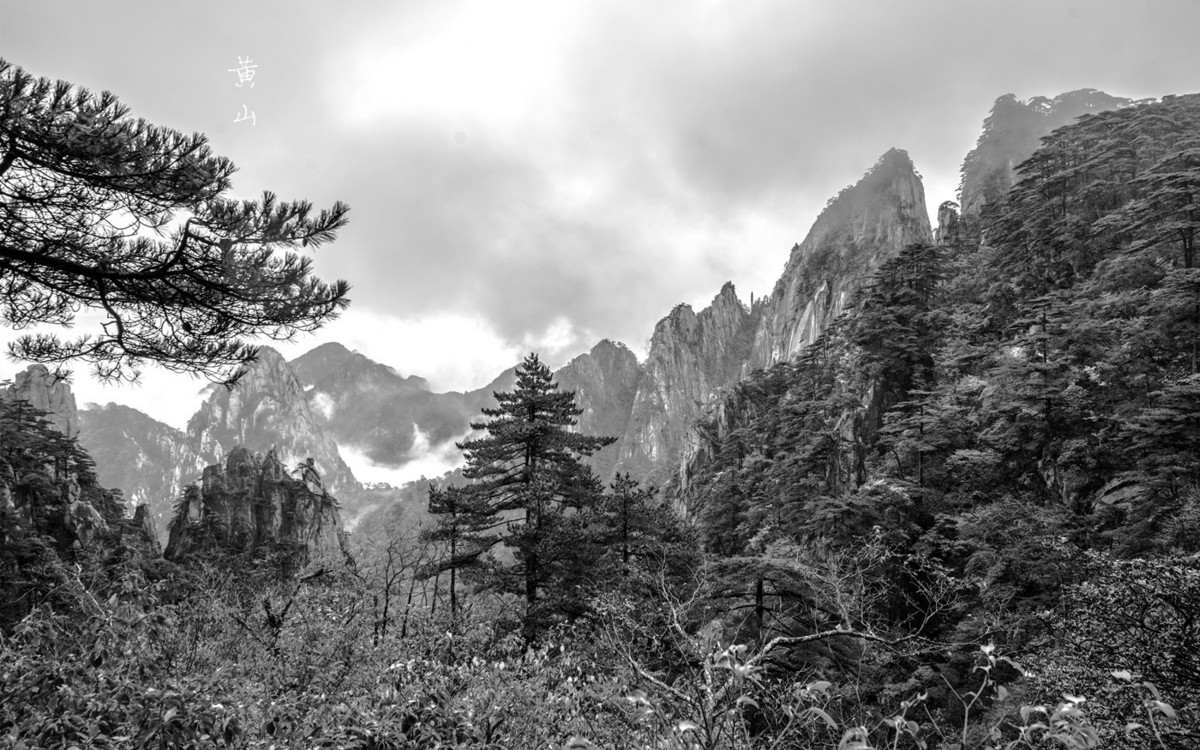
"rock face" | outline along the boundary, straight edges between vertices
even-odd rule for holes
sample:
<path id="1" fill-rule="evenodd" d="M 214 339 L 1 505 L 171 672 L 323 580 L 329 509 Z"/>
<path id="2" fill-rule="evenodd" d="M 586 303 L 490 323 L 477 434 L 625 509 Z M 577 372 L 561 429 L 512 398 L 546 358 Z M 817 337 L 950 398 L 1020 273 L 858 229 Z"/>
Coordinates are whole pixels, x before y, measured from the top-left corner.
<path id="1" fill-rule="evenodd" d="M 221 457 L 234 446 L 247 446 L 255 450 L 274 450 L 278 460 L 293 468 L 311 456 L 326 487 L 332 492 L 354 491 L 360 486 L 338 451 L 336 443 L 322 430 L 309 405 L 303 386 L 287 362 L 273 349 L 262 347 L 257 360 L 232 389 L 213 386 L 207 399 L 189 422 L 187 432 L 197 454 Z"/>
<path id="2" fill-rule="evenodd" d="M 295 479 L 274 453 L 252 454 L 244 448 L 236 447 L 229 451 L 223 465 L 217 464 L 206 468 L 198 485 L 191 485 L 184 494 L 170 528 L 169 541 L 164 556 L 171 560 L 182 560 L 199 551 L 213 547 L 244 553 L 283 553 L 285 567 L 295 570 L 307 563 L 322 559 L 340 561 L 349 557 L 336 501 L 316 481 Z"/>
<path id="3" fill-rule="evenodd" d="M 17 389 L 0 392 L 0 484 L 0 514 L 5 530 L 0 533 L 0 550 L 22 539 L 52 539 L 58 555 L 70 562 L 81 549 L 106 548 L 113 552 L 122 547 L 130 554 L 151 557 L 158 553 L 157 543 L 148 527 L 145 508 L 139 506 L 132 519 L 127 517 L 127 506 L 120 491 L 102 488 L 92 467 L 93 461 L 73 438 L 62 432 L 55 417 L 25 400 Z M 59 382 L 61 403 L 75 404 L 69 388 Z"/>
<path id="4" fill-rule="evenodd" d="M 1137 103 L 1130 99 L 1112 96 L 1094 89 L 1083 89 L 1058 95 L 1052 99 L 1039 96 L 1023 102 L 1010 93 L 998 98 L 985 122 L 976 146 L 965 158 L 961 169 L 960 201 L 963 217 L 977 216 L 985 205 L 999 200 L 1014 183 L 1015 167 L 1031 156 L 1040 144 L 1040 139 L 1055 129 L 1068 124 L 1084 114 L 1113 109 Z"/>
<path id="5" fill-rule="evenodd" d="M 589 352 L 575 358 L 555 373 L 555 379 L 563 390 L 575 391 L 578 405 L 583 411 L 578 420 L 578 432 L 590 435 L 618 437 L 618 442 L 603 449 L 592 456 L 589 462 L 598 476 L 607 481 L 612 475 L 619 456 L 623 437 L 626 432 L 635 397 L 643 372 L 634 354 L 623 344 L 605 339 L 600 342 Z"/>
<path id="6" fill-rule="evenodd" d="M 939 245 L 954 245 L 962 240 L 962 225 L 957 204 L 952 201 L 944 201 L 939 207 L 937 217 L 938 226 L 934 233 L 935 243 Z"/>
<path id="7" fill-rule="evenodd" d="M 96 472 L 101 485 L 122 488 L 129 503 L 146 506 L 146 519 L 157 531 L 158 538 L 164 543 L 174 507 L 185 485 L 199 478 L 204 468 L 216 460 L 216 456 L 199 452 L 186 434 L 129 407 L 110 403 L 104 407 L 88 408 L 81 411 L 79 441 L 96 461 Z"/>
<path id="8" fill-rule="evenodd" d="M 696 446 L 690 428 L 723 390 L 751 372 L 794 357 L 824 332 L 881 263 L 909 244 L 933 242 L 922 183 L 906 153 L 895 149 L 885 153 L 860 181 L 831 200 L 802 243 L 794 247 L 772 295 L 748 308 L 738 300 L 732 284 L 726 284 L 709 307 L 697 314 L 682 304 L 656 326 L 621 446 L 617 469 L 659 485 L 683 469 Z"/>
<path id="9" fill-rule="evenodd" d="M 659 484 L 678 463 L 680 447 L 689 427 L 719 388 L 735 381 L 747 357 L 758 317 L 739 301 L 732 283 L 727 283 L 709 306 L 697 314 L 687 305 L 679 305 L 655 327 L 640 383 L 633 401 L 628 427 L 622 439 L 617 470 Z"/>
<path id="10" fill-rule="evenodd" d="M 63 378 L 50 372 L 44 365 L 36 364 L 30 366 L 16 376 L 13 382 L 5 391 L 6 397 L 23 399 L 49 415 L 54 426 L 66 437 L 73 438 L 79 434 L 80 422 L 75 398 L 67 381 Z"/>
<path id="11" fill-rule="evenodd" d="M 764 301 L 751 355 L 746 364 L 746 372 L 791 359 L 819 337 L 833 319 L 841 315 L 853 295 L 882 262 L 908 244 L 933 242 L 922 182 L 906 152 L 894 148 L 883 155 L 858 183 L 842 192 L 828 203 L 803 242 L 793 248 L 784 270 L 771 295 Z"/>

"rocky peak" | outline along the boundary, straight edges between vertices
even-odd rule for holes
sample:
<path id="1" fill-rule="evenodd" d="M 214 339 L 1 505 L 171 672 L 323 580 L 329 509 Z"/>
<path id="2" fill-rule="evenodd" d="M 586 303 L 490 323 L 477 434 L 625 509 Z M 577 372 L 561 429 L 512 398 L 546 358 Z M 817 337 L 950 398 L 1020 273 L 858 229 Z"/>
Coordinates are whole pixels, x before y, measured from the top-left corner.
<path id="1" fill-rule="evenodd" d="M 186 488 L 172 523 L 165 558 L 182 561 L 195 552 L 211 548 L 220 548 L 243 553 L 279 552 L 285 554 L 284 567 L 293 571 L 317 559 L 344 560 L 348 555 L 337 502 L 313 476 L 301 469 L 295 477 L 273 451 L 253 454 L 239 445 L 229 450 L 223 463 L 206 467 L 199 482 Z"/>
<path id="2" fill-rule="evenodd" d="M 921 180 L 905 151 L 892 148 L 854 185 L 843 190 L 827 204 L 803 242 L 793 248 L 782 275 L 762 309 L 762 317 L 745 371 L 762 369 L 792 357 L 818 338 L 832 320 L 841 315 L 852 294 L 865 283 L 880 264 L 908 244 L 932 242 L 932 233 Z"/>
<path id="3" fill-rule="evenodd" d="M 3 392 L 4 397 L 22 399 L 49 415 L 54 426 L 68 438 L 73 438 L 78 435 L 80 427 L 79 416 L 75 398 L 65 377 L 57 373 L 51 373 L 45 365 L 33 364 L 15 376 L 14 381 Z"/>
<path id="4" fill-rule="evenodd" d="M 748 353 L 756 316 L 738 299 L 732 283 L 726 283 L 710 305 L 697 314 L 686 304 L 678 305 L 656 325 L 620 452 L 616 471 L 627 471 L 656 483 L 662 481 L 675 466 L 680 445 L 687 429 L 719 389 L 735 380 Z"/>
<path id="5" fill-rule="evenodd" d="M 961 230 L 960 217 L 958 211 L 958 205 L 952 201 L 944 201 L 939 207 L 937 217 L 938 226 L 934 233 L 935 242 L 940 245 L 952 245 L 960 240 Z"/>
<path id="6" fill-rule="evenodd" d="M 588 460 L 598 476 L 605 480 L 611 476 L 620 453 L 620 440 L 625 434 L 637 389 L 642 377 L 642 369 L 633 353 L 623 344 L 606 339 L 593 346 L 591 351 L 575 358 L 554 373 L 561 389 L 576 392 L 576 403 L 583 412 L 579 417 L 577 429 L 584 434 L 617 437 L 619 443 L 603 448 Z"/>
<path id="7" fill-rule="evenodd" d="M 237 445 L 263 451 L 274 450 L 279 460 L 292 467 L 312 456 L 319 473 L 332 491 L 352 491 L 360 486 L 342 458 L 334 441 L 321 429 L 310 408 L 305 391 L 294 371 L 277 351 L 264 346 L 259 351 L 257 359 L 232 388 L 213 386 L 207 399 L 188 423 L 187 431 L 197 453 L 220 457 Z"/>
<path id="8" fill-rule="evenodd" d="M 960 202 L 963 216 L 977 216 L 985 205 L 1000 200 L 1014 183 L 1016 167 L 1031 156 L 1040 144 L 1040 139 L 1059 127 L 1069 124 L 1082 115 L 1128 106 L 1135 103 L 1132 99 L 1113 96 L 1094 89 L 1081 89 L 1050 98 L 1039 96 L 1026 101 L 1018 100 L 1012 93 L 1001 96 L 995 102 L 975 147 L 965 158 L 961 169 Z"/>

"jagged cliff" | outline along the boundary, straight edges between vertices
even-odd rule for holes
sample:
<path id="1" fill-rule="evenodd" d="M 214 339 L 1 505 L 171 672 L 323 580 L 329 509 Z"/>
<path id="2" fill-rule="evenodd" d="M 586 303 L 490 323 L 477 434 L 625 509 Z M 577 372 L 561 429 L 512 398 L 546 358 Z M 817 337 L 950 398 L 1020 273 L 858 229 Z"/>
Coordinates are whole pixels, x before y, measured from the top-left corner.
<path id="1" fill-rule="evenodd" d="M 687 430 L 718 389 L 736 379 L 748 354 L 757 317 L 739 300 L 732 283 L 726 283 L 710 305 L 697 314 L 687 305 L 679 305 L 656 326 L 621 446 L 616 469 L 655 483 L 661 482 L 678 463 L 680 448 Z"/>
<path id="2" fill-rule="evenodd" d="M 44 365 L 34 364 L 17 374 L 12 383 L 4 389 L 4 395 L 10 398 L 19 398 L 46 413 L 56 429 L 68 438 L 74 438 L 79 434 L 80 426 L 79 414 L 74 395 L 66 378 L 56 373 L 52 373 Z"/>
<path id="3" fill-rule="evenodd" d="M 575 391 L 578 405 L 583 411 L 578 420 L 577 430 L 583 434 L 617 437 L 619 442 L 604 448 L 589 458 L 589 462 L 596 474 L 606 481 L 611 477 L 615 468 L 643 371 L 634 354 L 623 344 L 605 339 L 593 347 L 591 351 L 575 358 L 555 372 L 555 379 L 563 390 Z"/>
<path id="4" fill-rule="evenodd" d="M 144 504 L 161 541 L 165 542 L 168 525 L 182 488 L 199 477 L 206 466 L 217 460 L 215 455 L 200 452 L 186 434 L 160 422 L 133 408 L 110 403 L 104 407 L 85 408 L 79 412 L 80 424 L 79 441 L 96 461 L 96 473 L 102 485 L 121 488 L 130 504 Z"/>
<path id="5" fill-rule="evenodd" d="M 274 450 L 279 460 L 292 467 L 312 456 L 326 487 L 334 492 L 353 491 L 360 486 L 338 451 L 337 445 L 320 427 L 309 406 L 304 389 L 296 375 L 279 353 L 267 347 L 259 349 L 257 360 L 232 389 L 212 385 L 208 398 L 188 423 L 187 433 L 197 453 L 221 457 L 234 446 L 247 446 L 255 450 Z"/>
<path id="6" fill-rule="evenodd" d="M 770 296 L 763 302 L 761 318 L 745 373 L 792 358 L 817 339 L 833 319 L 842 314 L 848 301 L 881 263 L 908 244 L 932 242 L 932 235 L 922 182 L 906 152 L 894 148 L 885 153 L 857 184 L 842 191 L 828 203 L 802 243 L 793 248 L 783 273 Z"/>
<path id="7" fill-rule="evenodd" d="M 11 384 L 0 390 L 0 514 L 8 514 L 18 532 L 55 538 L 61 554 L 89 547 L 94 540 L 131 545 L 152 556 L 157 551 L 152 522 L 145 508 L 138 507 L 129 518 L 129 507 L 121 493 L 104 487 L 115 486 L 101 480 L 95 470 L 94 459 L 76 438 L 80 432 L 80 415 L 69 381 L 37 363 L 17 374 Z"/>
<path id="8" fill-rule="evenodd" d="M 199 478 L 205 467 L 221 459 L 225 452 L 241 444 L 258 451 L 276 450 L 279 459 L 293 468 L 311 456 L 326 485 L 335 491 L 353 494 L 360 486 L 338 452 L 336 444 L 323 431 L 308 406 L 304 392 L 294 372 L 276 351 L 264 347 L 245 375 L 231 391 L 214 385 L 183 433 L 134 409 L 114 404 L 79 411 L 80 442 L 97 460 L 97 472 L 103 484 L 121 488 L 131 501 L 146 504 L 161 541 L 167 541 L 167 529 L 175 505 L 187 485 Z"/>
<path id="9" fill-rule="evenodd" d="M 999 97 L 985 121 L 976 146 L 964 159 L 961 170 L 960 199 L 963 216 L 977 216 L 986 204 L 993 203 L 1002 197 L 1014 183 L 1016 166 L 1030 157 L 1040 144 L 1040 139 L 1059 127 L 1069 124 L 1082 115 L 1127 106 L 1134 103 L 1131 99 L 1113 96 L 1094 89 L 1082 89 L 1058 95 L 1052 99 L 1040 96 L 1021 102 L 1012 93 Z"/>
<path id="10" fill-rule="evenodd" d="M 241 553 L 278 553 L 284 555 L 283 566 L 292 570 L 318 559 L 341 561 L 349 556 L 336 500 L 312 477 L 295 478 L 272 450 L 262 454 L 254 454 L 242 447 L 235 447 L 226 454 L 224 465 L 215 464 L 206 468 L 199 483 L 188 487 L 171 522 L 169 540 L 164 556 L 171 560 L 182 560 L 199 551 L 214 548 Z"/>
<path id="11" fill-rule="evenodd" d="M 102 487 L 97 481 L 92 461 L 73 438 L 61 433 L 56 419 L 9 389 L 0 392 L 0 571 L 0 627 L 15 622 L 35 606 L 50 606 L 61 612 L 94 603 L 79 581 L 77 562 L 104 560 L 104 575 L 121 576 L 125 563 L 138 564 L 158 556 L 159 549 L 143 506 L 130 518 L 120 492 Z M 63 403 L 75 403 L 68 389 L 58 391 Z M 45 368 L 34 367 L 32 375 L 34 383 Z"/>
<path id="12" fill-rule="evenodd" d="M 794 247 L 772 294 L 749 309 L 738 300 L 732 284 L 726 284 L 710 306 L 697 314 L 683 304 L 657 324 L 621 447 L 617 469 L 660 484 L 683 469 L 698 444 L 691 425 L 714 403 L 716 394 L 753 372 L 795 357 L 824 332 L 876 269 L 908 244 L 933 242 L 922 182 L 905 152 L 894 149 L 885 153 L 860 181 L 831 200 L 802 243 Z"/>

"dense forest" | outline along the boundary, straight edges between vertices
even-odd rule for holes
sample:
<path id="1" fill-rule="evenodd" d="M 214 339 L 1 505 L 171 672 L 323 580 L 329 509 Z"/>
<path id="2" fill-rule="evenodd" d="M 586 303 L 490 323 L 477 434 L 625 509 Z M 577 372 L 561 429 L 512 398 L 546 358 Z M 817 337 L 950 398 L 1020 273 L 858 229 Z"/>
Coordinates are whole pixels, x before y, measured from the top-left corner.
<path id="1" fill-rule="evenodd" d="M 514 387 L 479 415 L 460 476 L 427 487 L 420 514 L 400 504 L 386 523 L 360 530 L 333 553 L 303 541 L 268 544 L 230 533 L 229 498 L 287 491 L 328 519 L 338 504 L 303 467 L 260 474 L 210 481 L 180 500 L 171 542 L 186 536 L 188 552 L 162 556 L 139 518 L 126 518 L 120 494 L 98 487 L 90 458 L 27 403 L 0 399 L 0 743 L 13 748 L 235 747 L 420 748 L 785 748 L 1200 747 L 1200 204 L 1200 96 L 1179 96 L 1084 117 L 1046 137 L 1006 196 L 963 218 L 944 205 L 938 243 L 910 245 L 882 265 L 838 320 L 798 358 L 751 374 L 719 397 L 695 428 L 684 469 L 663 487 L 644 486 L 630 476 L 598 477 L 585 460 L 613 439 L 577 433 L 578 405 L 534 354 L 518 368 Z M 279 205 L 213 211 L 212 222 L 266 222 L 280 241 L 324 241 L 343 222 L 344 206 L 310 222 L 305 205 Z M 202 280 L 230 248 L 198 238 L 215 255 L 184 264 L 186 296 L 166 302 L 206 305 L 204 317 L 177 325 L 230 329 Z M 215 349 L 198 336 L 174 347 L 223 375 L 247 353 L 237 344 Z M 315 298 L 325 312 L 340 305 L 342 288 L 304 280 L 309 266 L 293 263 L 267 268 Z M 262 278 L 242 278 L 265 302 L 269 325 L 304 328 L 291 304 L 261 292 Z M 252 509 L 257 528 L 295 524 L 260 503 Z M 94 293 L 107 304 L 109 269 L 100 268 Z M 31 350 L 60 354 L 62 345 L 29 339 Z"/>

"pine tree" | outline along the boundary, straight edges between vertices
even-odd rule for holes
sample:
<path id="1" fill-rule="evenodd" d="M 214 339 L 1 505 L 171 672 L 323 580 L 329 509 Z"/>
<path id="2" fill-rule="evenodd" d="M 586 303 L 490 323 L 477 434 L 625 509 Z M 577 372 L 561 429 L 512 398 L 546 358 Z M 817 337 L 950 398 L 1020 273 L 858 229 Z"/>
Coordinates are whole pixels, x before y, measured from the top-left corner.
<path id="1" fill-rule="evenodd" d="M 467 465 L 462 474 L 472 483 L 454 492 L 452 509 L 444 497 L 431 497 L 430 511 L 440 516 L 438 533 L 449 534 L 451 528 L 471 531 L 469 548 L 456 547 L 456 558 L 447 562 L 446 567 L 457 568 L 476 563 L 483 554 L 500 543 L 514 549 L 514 565 L 499 569 L 498 588 L 522 594 L 525 601 L 525 639 L 533 641 L 544 623 L 553 613 L 543 600 L 544 589 L 555 584 L 555 575 L 565 569 L 563 556 L 575 553 L 558 543 L 554 533 L 568 529 L 562 520 L 569 510 L 579 510 L 599 501 L 601 486 L 581 459 L 614 442 L 616 438 L 587 436 L 571 431 L 582 411 L 576 405 L 574 392 L 560 391 L 548 367 L 531 353 L 517 369 L 514 391 L 494 394 L 499 406 L 481 410 L 488 420 L 472 423 L 472 429 L 484 431 L 487 435 L 456 444 L 464 453 Z"/>
<path id="2" fill-rule="evenodd" d="M 259 349 L 245 339 L 263 335 L 279 341 L 320 327 L 346 306 L 348 286 L 343 280 L 328 284 L 312 276 L 312 259 L 293 250 L 329 242 L 347 221 L 348 207 L 340 202 L 314 215 L 308 201 L 283 202 L 267 191 L 260 201 L 235 201 L 225 196 L 236 167 L 227 159 L 213 155 L 203 134 L 188 135 L 138 119 L 110 92 L 96 95 L 63 81 L 36 78 L 0 59 L 0 322 L 18 329 L 42 325 L 70 327 L 82 308 L 101 314 L 104 320 L 94 333 L 65 340 L 46 332 L 20 336 L 9 347 L 14 357 L 41 362 L 87 361 L 102 379 L 134 379 L 145 362 L 230 382 Z"/>
<path id="3" fill-rule="evenodd" d="M 479 556 L 492 545 L 486 533 L 489 524 L 486 506 L 481 503 L 481 498 L 461 486 L 449 486 L 442 488 L 430 484 L 428 510 L 439 517 L 439 523 L 424 535 L 427 540 L 444 546 L 442 559 L 428 570 L 430 574 L 448 571 L 450 575 L 449 588 L 450 619 L 452 624 L 457 622 L 459 606 L 458 595 L 458 572 L 462 569 L 480 568 Z"/>

